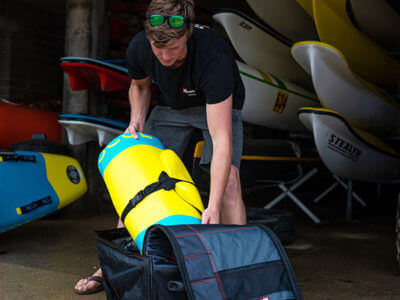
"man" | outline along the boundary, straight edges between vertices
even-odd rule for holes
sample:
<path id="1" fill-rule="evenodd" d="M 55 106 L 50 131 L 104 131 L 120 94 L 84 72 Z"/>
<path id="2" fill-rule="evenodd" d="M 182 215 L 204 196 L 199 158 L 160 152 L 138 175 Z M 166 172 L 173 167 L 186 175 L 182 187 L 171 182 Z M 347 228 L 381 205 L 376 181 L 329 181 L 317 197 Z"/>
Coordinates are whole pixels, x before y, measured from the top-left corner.
<path id="1" fill-rule="evenodd" d="M 245 210 L 241 194 L 239 171 L 242 148 L 242 128 L 241 111 L 244 100 L 244 89 L 237 66 L 226 42 L 214 31 L 208 28 L 194 26 L 194 0 L 153 0 L 147 9 L 145 25 L 145 31 L 138 34 L 133 38 L 128 48 L 126 56 L 128 74 L 132 79 L 129 91 L 131 110 L 130 124 L 126 130 L 136 138 L 139 131 L 158 137 L 166 148 L 173 149 L 181 158 L 189 141 L 190 135 L 196 128 L 202 130 L 205 143 L 201 164 L 210 170 L 210 189 L 208 205 L 202 215 L 202 224 L 246 224 Z M 100 283 L 94 280 L 81 280 L 74 289 L 91 292 L 99 287 Z M 157 99 L 159 103 L 152 111 L 149 119 L 145 122 L 150 104 L 152 81 L 157 87 Z M 102 276 L 100 269 L 93 276 Z M 124 225 L 119 221 L 118 228 Z"/>

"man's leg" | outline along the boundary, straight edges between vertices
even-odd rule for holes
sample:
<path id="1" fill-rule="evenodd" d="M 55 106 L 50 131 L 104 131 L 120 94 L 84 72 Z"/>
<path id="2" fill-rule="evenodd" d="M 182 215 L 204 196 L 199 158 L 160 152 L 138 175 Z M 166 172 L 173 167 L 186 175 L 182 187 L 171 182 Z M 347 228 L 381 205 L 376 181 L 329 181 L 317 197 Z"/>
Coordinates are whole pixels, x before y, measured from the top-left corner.
<path id="1" fill-rule="evenodd" d="M 245 207 L 243 202 L 241 190 L 241 186 L 239 172 L 238 168 L 232 165 L 230 174 L 227 186 L 225 192 L 222 204 L 221 215 L 221 223 L 226 224 L 235 224 L 242 225 L 246 224 L 246 214 Z"/>
<path id="2" fill-rule="evenodd" d="M 89 281 L 85 278 L 78 281 L 74 288 L 78 293 L 81 292 L 89 292 L 89 294 L 92 290 L 94 292 L 98 291 L 99 287 L 103 284 L 99 282 L 94 280 Z M 100 267 L 97 271 L 90 276 L 92 277 L 102 277 L 102 271 Z M 121 228 L 125 227 L 121 220 L 119 218 L 118 221 L 117 228 Z"/>

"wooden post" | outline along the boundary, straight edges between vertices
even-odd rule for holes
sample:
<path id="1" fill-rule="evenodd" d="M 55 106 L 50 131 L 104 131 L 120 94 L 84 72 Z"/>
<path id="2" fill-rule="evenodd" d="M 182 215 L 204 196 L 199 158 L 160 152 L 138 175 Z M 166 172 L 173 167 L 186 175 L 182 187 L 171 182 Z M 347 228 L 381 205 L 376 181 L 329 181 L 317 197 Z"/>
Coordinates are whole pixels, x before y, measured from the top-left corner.
<path id="1" fill-rule="evenodd" d="M 106 12 L 106 0 L 66 0 L 66 22 L 65 45 L 65 56 L 73 56 L 88 57 L 98 59 L 104 59 L 108 50 L 108 26 Z M 97 142 L 92 142 L 72 147 L 74 154 L 80 162 L 84 170 L 86 179 L 88 183 L 88 191 L 84 197 L 70 205 L 66 212 L 69 215 L 75 215 L 84 216 L 96 214 L 100 212 L 104 209 L 104 199 L 109 197 L 108 196 L 97 168 L 97 160 L 100 150 Z M 64 73 L 63 113 L 76 114 L 89 114 L 97 117 L 102 110 L 103 103 L 101 94 L 94 91 L 75 91 L 71 90 L 68 76 Z"/>
<path id="2" fill-rule="evenodd" d="M 89 57 L 90 51 L 90 43 L 91 39 L 90 32 L 90 19 L 92 0 L 66 0 L 66 20 L 65 43 L 65 56 L 76 56 Z M 63 113 L 77 114 L 82 113 L 88 113 L 87 106 L 88 101 L 87 97 L 88 91 L 73 91 L 70 89 L 69 78 L 65 74 L 64 79 L 63 110 Z"/>

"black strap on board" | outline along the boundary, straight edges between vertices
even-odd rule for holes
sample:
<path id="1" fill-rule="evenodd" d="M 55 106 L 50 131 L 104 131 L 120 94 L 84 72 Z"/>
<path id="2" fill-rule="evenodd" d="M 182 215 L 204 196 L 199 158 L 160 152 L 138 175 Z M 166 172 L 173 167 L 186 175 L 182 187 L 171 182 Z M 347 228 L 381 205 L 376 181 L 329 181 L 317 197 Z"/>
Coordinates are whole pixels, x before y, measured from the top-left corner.
<path id="1" fill-rule="evenodd" d="M 178 179 L 169 177 L 169 176 L 166 172 L 162 171 L 159 176 L 158 181 L 151 184 L 146 187 L 142 190 L 137 193 L 128 203 L 123 211 L 121 215 L 121 219 L 123 223 L 130 210 L 131 211 L 139 203 L 149 195 L 161 189 L 168 190 L 174 189 L 177 182 L 186 182 L 192 184 L 192 182 Z M 199 211 L 201 215 L 201 211 L 185 200 L 184 201 L 188 203 L 198 211 Z"/>

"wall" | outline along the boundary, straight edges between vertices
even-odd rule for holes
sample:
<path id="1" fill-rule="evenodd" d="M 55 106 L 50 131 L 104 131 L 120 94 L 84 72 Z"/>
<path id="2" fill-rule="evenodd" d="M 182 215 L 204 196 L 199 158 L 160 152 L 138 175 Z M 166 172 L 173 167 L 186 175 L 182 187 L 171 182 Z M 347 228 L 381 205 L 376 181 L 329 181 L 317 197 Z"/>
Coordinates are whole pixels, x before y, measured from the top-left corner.
<path id="1" fill-rule="evenodd" d="M 64 44 L 65 18 L 63 13 L 57 12 L 51 12 L 27 4 L 4 0 L 0 0 L 0 98 L 12 100 L 17 100 L 25 98 L 32 98 L 36 100 L 59 97 L 62 89 L 62 71 L 58 64 L 59 58 L 63 56 L 64 50 Z"/>

